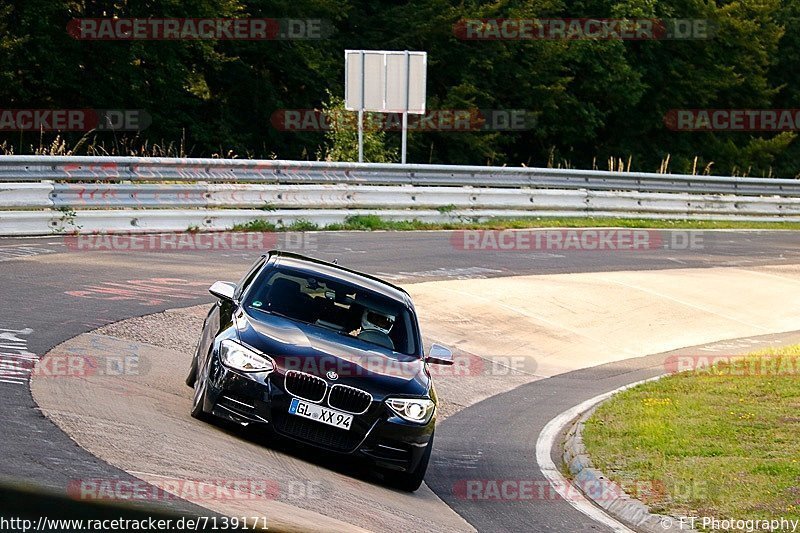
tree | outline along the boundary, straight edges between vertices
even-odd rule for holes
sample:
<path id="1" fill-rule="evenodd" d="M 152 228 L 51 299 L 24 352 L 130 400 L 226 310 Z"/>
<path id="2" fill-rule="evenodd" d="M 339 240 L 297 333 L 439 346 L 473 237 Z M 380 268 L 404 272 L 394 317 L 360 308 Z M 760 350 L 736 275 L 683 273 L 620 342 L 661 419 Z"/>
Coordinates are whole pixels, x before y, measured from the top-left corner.
<path id="1" fill-rule="evenodd" d="M 318 158 L 326 161 L 349 162 L 358 161 L 358 145 L 357 112 L 346 111 L 343 98 L 333 95 L 329 92 L 327 101 L 322 108 L 322 114 L 329 120 L 330 127 L 325 133 L 326 140 L 323 151 L 318 152 Z M 383 119 L 376 113 L 364 113 L 365 128 L 363 134 L 363 142 L 364 162 L 381 163 L 390 163 L 398 161 L 398 150 L 387 146 L 386 132 L 383 128 Z"/>

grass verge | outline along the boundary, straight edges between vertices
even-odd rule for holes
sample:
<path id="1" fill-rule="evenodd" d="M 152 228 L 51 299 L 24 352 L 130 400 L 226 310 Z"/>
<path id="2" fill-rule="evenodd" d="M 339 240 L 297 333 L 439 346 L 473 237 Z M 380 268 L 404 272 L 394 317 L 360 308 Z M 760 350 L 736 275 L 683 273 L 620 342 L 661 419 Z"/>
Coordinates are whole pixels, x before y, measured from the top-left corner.
<path id="1" fill-rule="evenodd" d="M 425 222 L 413 219 L 405 221 L 392 221 L 383 219 L 377 215 L 354 215 L 346 218 L 344 222 L 321 226 L 305 220 L 299 220 L 287 225 L 276 225 L 264 220 L 254 220 L 247 223 L 235 225 L 232 229 L 236 231 L 285 231 L 338 230 L 361 230 L 365 231 L 386 230 L 400 231 L 417 230 L 489 229 L 494 230 L 552 227 L 615 227 L 665 229 L 771 229 L 800 230 L 800 222 L 781 221 L 775 222 L 719 221 L 663 219 L 573 217 L 564 218 L 548 217 L 514 218 L 496 218 L 484 221 L 474 221 L 459 219 L 449 222 Z"/>
<path id="2" fill-rule="evenodd" d="M 650 506 L 651 511 L 679 516 L 767 520 L 785 518 L 791 520 L 800 519 L 800 450 L 797 439 L 800 429 L 800 344 L 788 347 L 757 352 L 733 363 L 724 363 L 677 374 L 624 391 L 602 404 L 586 424 L 583 435 L 587 450 L 596 466 L 624 489 Z"/>

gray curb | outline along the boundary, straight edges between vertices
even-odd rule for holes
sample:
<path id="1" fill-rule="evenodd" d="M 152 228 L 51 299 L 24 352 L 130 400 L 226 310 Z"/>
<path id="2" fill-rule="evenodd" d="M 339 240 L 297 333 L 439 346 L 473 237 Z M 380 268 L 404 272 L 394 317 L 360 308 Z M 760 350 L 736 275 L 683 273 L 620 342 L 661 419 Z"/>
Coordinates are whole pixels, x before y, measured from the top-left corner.
<path id="1" fill-rule="evenodd" d="M 565 435 L 563 460 L 572 475 L 572 484 L 591 501 L 612 516 L 641 533 L 698 533 L 675 517 L 651 513 L 645 504 L 625 493 L 618 484 L 610 480 L 599 470 L 594 467 L 584 445 L 582 433 L 586 420 L 592 415 L 599 405 L 599 403 L 585 412 L 574 421 Z"/>

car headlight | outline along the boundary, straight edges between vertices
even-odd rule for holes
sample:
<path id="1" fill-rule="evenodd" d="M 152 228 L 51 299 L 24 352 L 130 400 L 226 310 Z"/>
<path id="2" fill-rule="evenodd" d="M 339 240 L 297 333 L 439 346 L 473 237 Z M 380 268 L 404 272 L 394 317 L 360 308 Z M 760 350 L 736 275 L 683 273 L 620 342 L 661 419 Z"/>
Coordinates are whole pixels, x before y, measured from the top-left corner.
<path id="1" fill-rule="evenodd" d="M 429 399 L 392 398 L 387 400 L 387 404 L 392 411 L 405 420 L 412 422 L 425 424 L 429 422 L 433 414 L 435 406 L 434 402 Z"/>
<path id="2" fill-rule="evenodd" d="M 233 340 L 223 340 L 220 344 L 220 348 L 219 352 L 221 361 L 224 365 L 239 371 L 246 372 L 268 372 L 274 370 L 275 367 L 274 362 L 262 354 L 256 352 Z"/>

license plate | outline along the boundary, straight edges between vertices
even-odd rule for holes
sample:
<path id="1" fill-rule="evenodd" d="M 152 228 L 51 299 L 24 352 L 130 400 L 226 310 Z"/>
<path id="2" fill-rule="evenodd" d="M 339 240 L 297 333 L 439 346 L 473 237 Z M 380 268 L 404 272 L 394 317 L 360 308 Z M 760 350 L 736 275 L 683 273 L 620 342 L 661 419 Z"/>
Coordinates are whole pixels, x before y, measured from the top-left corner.
<path id="1" fill-rule="evenodd" d="M 331 409 L 295 398 L 293 398 L 288 413 L 324 423 L 328 425 L 342 429 L 349 430 L 354 416 L 335 410 Z"/>

